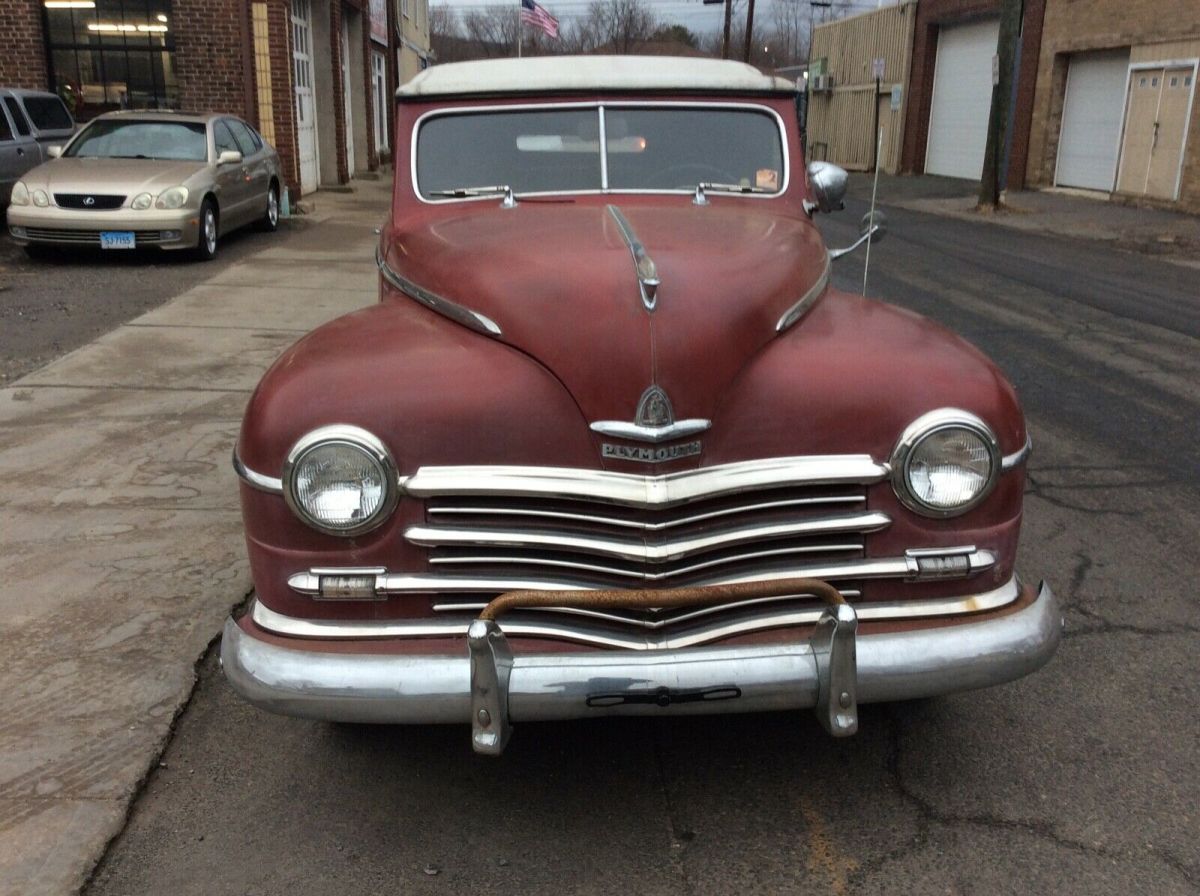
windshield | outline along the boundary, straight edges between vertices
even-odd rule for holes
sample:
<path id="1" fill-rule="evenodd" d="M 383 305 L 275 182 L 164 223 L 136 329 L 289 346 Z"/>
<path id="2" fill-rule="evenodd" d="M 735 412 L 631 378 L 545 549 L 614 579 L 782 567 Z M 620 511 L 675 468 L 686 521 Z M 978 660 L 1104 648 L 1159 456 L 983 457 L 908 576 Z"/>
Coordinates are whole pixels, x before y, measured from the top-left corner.
<path id="1" fill-rule="evenodd" d="M 205 124 L 192 122 L 147 121 L 103 119 L 92 122 L 65 151 L 64 156 L 84 158 L 137 158 L 203 162 L 208 160 L 208 146 Z"/>
<path id="2" fill-rule="evenodd" d="M 730 107 L 609 107 L 570 108 L 530 111 L 492 110 L 432 117 L 422 125 L 417 138 L 415 165 L 419 192 L 425 197 L 462 196 L 484 188 L 509 187 L 516 194 L 588 191 L 689 191 L 704 183 L 758 193 L 778 193 L 784 185 L 784 152 L 778 120 L 767 111 Z M 605 134 L 603 157 L 600 135 Z"/>

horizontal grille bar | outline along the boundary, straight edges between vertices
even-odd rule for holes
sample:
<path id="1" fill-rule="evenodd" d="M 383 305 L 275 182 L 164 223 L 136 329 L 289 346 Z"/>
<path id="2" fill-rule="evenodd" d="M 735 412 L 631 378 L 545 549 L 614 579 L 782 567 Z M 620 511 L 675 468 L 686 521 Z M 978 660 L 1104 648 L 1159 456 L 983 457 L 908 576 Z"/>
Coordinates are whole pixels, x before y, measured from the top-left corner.
<path id="1" fill-rule="evenodd" d="M 703 535 L 662 538 L 654 541 L 614 536 L 576 535 L 549 530 L 487 529 L 480 528 L 460 529 L 429 526 L 411 526 L 404 535 L 412 543 L 427 547 L 468 546 L 473 547 L 544 548 L 619 558 L 651 564 L 659 564 L 730 546 L 802 536 L 815 536 L 851 532 L 872 532 L 887 527 L 891 518 L 882 512 L 860 512 L 761 525 L 739 526 Z"/>
<path id="2" fill-rule="evenodd" d="M 59 242 L 99 245 L 101 231 L 85 229 L 47 228 L 25 227 L 26 238 Z M 135 244 L 158 244 L 161 240 L 161 231 L 135 231 Z"/>
<path id="3" fill-rule="evenodd" d="M 524 556 L 517 554 L 491 555 L 457 555 L 432 557 L 429 562 L 435 566 L 456 565 L 501 567 L 507 565 L 570 570 L 618 577 L 642 583 L 663 582 L 673 578 L 696 575 L 705 571 L 755 560 L 789 558 L 798 559 L 807 554 L 827 554 L 848 553 L 861 556 L 862 543 L 844 544 L 796 545 L 772 549 L 740 551 L 714 558 L 686 564 L 659 572 L 655 572 L 586 560 L 554 559 L 543 556 Z"/>
<path id="4" fill-rule="evenodd" d="M 640 521 L 593 512 L 514 507 L 501 505 L 491 506 L 478 505 L 428 506 L 427 513 L 434 518 L 441 516 L 486 516 L 559 521 L 570 523 L 589 523 L 654 532 L 689 525 L 738 514 L 756 513 L 825 505 L 863 504 L 866 496 L 855 494 L 800 498 L 737 505 L 720 509 L 680 516 L 657 522 Z"/>
<path id="5" fill-rule="evenodd" d="M 402 482 L 405 492 L 413 497 L 462 496 L 503 496 L 511 498 L 558 498 L 654 509 L 673 507 L 686 502 L 787 486 L 810 485 L 868 484 L 884 480 L 890 469 L 865 455 L 842 455 L 779 458 L 735 463 L 689 471 L 654 476 L 569 468 L 501 466 L 423 467 Z"/>
<path id="6" fill-rule="evenodd" d="M 551 611 L 526 611 L 507 614 L 500 624 L 506 635 L 550 638 L 602 647 L 650 650 L 696 646 L 758 631 L 814 624 L 824 610 L 824 603 L 799 601 L 780 605 L 764 605 L 691 620 L 659 629 L 633 628 L 625 624 L 596 619 L 561 616 Z M 356 622 L 296 618 L 277 613 L 256 600 L 252 612 L 253 621 L 265 630 L 298 637 L 355 639 L 409 637 L 465 637 L 474 613 L 449 614 L 433 619 L 375 620 Z M 853 604 L 859 621 L 906 620 L 934 617 L 952 618 L 983 612 L 1011 604 L 1020 595 L 1020 584 L 1016 578 L 991 591 L 956 597 Z"/>

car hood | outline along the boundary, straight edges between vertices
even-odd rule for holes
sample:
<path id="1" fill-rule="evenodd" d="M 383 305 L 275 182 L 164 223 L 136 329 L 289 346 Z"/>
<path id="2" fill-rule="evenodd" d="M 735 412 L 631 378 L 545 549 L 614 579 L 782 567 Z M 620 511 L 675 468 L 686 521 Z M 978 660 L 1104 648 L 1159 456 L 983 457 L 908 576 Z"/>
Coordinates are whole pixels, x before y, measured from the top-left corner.
<path id="1" fill-rule="evenodd" d="M 776 326 L 782 315 L 807 293 L 828 279 L 828 255 L 818 233 L 808 219 L 765 210 L 766 201 L 713 197 L 711 205 L 697 207 L 686 197 L 667 207 L 623 197 L 617 207 L 656 266 L 659 283 L 652 312 L 643 303 L 632 251 L 610 206 L 522 201 L 514 208 L 479 208 L 479 202 L 435 220 L 395 229 L 384 259 L 393 270 L 429 291 L 487 316 L 501 329 L 501 339 L 541 362 L 567 387 L 588 420 L 633 421 L 640 397 L 652 383 L 665 390 L 677 418 L 711 418 L 726 387 L 751 358 L 777 335 Z"/>
<path id="2" fill-rule="evenodd" d="M 51 192 L 74 193 L 123 194 L 131 196 L 141 192 L 155 193 L 186 182 L 205 167 L 206 163 L 139 159 L 60 158 L 43 164 L 26 176 L 25 183 L 32 188 L 42 188 Z"/>

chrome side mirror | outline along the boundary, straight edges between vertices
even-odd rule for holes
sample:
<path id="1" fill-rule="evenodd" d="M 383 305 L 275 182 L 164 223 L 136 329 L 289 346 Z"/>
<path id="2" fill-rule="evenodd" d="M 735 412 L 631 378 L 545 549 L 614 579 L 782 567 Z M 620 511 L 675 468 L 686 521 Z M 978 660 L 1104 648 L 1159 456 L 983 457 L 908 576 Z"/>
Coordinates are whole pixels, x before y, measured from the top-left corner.
<path id="1" fill-rule="evenodd" d="M 46 148 L 46 154 L 48 158 L 52 159 L 61 157 L 63 149 L 62 145 L 51 145 Z"/>
<path id="2" fill-rule="evenodd" d="M 224 150 L 219 153 L 217 160 L 217 165 L 237 164 L 243 162 L 243 156 L 241 152 L 234 150 Z"/>
<path id="3" fill-rule="evenodd" d="M 848 185 L 848 173 L 840 167 L 824 161 L 814 161 L 809 164 L 807 170 L 812 189 L 817 201 L 817 210 L 826 213 L 841 210 L 844 206 L 843 201 Z"/>
<path id="4" fill-rule="evenodd" d="M 876 243 L 885 238 L 888 228 L 887 216 L 881 211 L 875 210 L 864 215 L 860 223 L 860 237 L 849 246 L 842 249 L 829 250 L 830 259 L 836 259 L 853 251 L 867 242 Z"/>

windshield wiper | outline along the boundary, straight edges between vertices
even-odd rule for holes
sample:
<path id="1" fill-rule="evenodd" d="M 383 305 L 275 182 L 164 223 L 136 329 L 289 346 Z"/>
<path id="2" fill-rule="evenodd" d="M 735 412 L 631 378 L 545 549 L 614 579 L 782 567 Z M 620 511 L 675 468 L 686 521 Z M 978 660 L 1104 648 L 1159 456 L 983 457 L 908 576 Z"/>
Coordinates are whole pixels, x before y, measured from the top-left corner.
<path id="1" fill-rule="evenodd" d="M 511 208 L 516 206 L 516 201 L 512 188 L 507 185 L 490 185 L 486 186 L 460 187 L 447 190 L 430 191 L 432 195 L 460 198 L 494 195 L 504 195 L 500 207 Z"/>
<path id="2" fill-rule="evenodd" d="M 709 204 L 704 194 L 711 192 L 742 194 L 761 194 L 773 192 L 764 188 L 746 185 L 714 182 L 701 182 L 696 185 L 693 201 L 695 205 L 704 205 Z"/>

